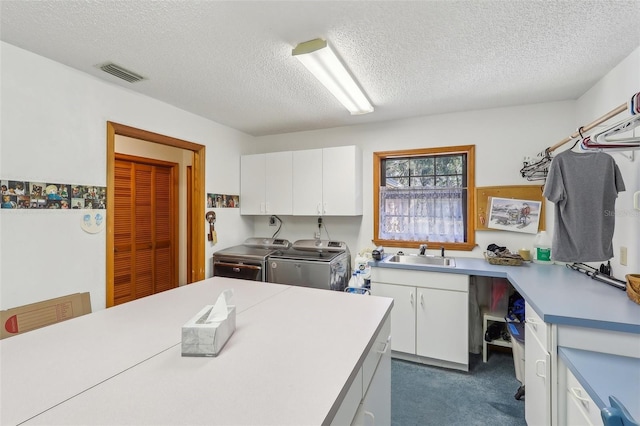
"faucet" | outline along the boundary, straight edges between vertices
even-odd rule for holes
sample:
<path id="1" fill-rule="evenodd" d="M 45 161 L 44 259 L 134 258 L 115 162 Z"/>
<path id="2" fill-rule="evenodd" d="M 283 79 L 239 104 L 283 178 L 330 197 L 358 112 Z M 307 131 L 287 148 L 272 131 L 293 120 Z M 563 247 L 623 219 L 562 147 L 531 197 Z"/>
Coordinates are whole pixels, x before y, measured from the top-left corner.
<path id="1" fill-rule="evenodd" d="M 426 253 L 427 248 L 428 248 L 426 244 L 421 244 L 419 247 L 419 255 L 420 255 L 424 256 Z M 445 258 L 445 250 L 444 246 L 442 246 L 440 247 L 441 253 L 441 257 Z"/>

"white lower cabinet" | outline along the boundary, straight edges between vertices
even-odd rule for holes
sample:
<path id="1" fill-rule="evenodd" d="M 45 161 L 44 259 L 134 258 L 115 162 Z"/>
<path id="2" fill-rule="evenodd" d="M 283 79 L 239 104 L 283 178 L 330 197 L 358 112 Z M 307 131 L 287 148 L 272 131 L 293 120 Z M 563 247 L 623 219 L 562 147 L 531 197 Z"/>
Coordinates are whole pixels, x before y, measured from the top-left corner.
<path id="1" fill-rule="evenodd" d="M 394 357 L 468 371 L 469 350 L 468 344 L 468 276 L 464 275 L 388 268 L 372 268 L 371 290 L 373 295 L 394 298 L 394 305 L 392 312 L 392 328 Z"/>
<path id="2" fill-rule="evenodd" d="M 387 318 L 373 344 L 331 423 L 336 426 L 353 425 L 391 425 L 391 326 L 392 318 Z"/>
<path id="3" fill-rule="evenodd" d="M 362 369 L 360 369 L 357 374 L 357 375 L 344 398 L 343 399 L 340 406 L 331 423 L 332 426 L 342 426 L 351 424 L 359 408 L 362 398 Z"/>
<path id="4" fill-rule="evenodd" d="M 381 283 L 372 281 L 371 285 L 372 295 L 387 297 L 394 299 L 394 304 L 391 315 L 392 319 L 391 326 L 391 331 L 393 338 L 392 349 L 395 351 L 414 354 L 416 351 L 416 300 L 417 288 L 413 287 Z"/>
<path id="5" fill-rule="evenodd" d="M 388 339 L 385 345 L 381 346 L 378 342 L 378 348 L 374 348 L 373 352 L 380 355 L 378 361 L 375 371 L 371 375 L 371 379 L 368 384 L 366 370 L 363 375 L 363 398 L 355 415 L 352 425 L 362 426 L 385 425 L 390 425 L 391 421 L 391 358 L 390 339 Z"/>
<path id="6" fill-rule="evenodd" d="M 525 333 L 525 385 L 526 389 L 525 400 L 525 418 L 528 426 L 547 426 L 551 424 L 551 401 L 552 369 L 548 338 L 548 327 L 527 303 L 525 314 L 526 318 Z"/>
<path id="7" fill-rule="evenodd" d="M 603 425 L 600 409 L 574 375 L 561 360 L 559 363 L 559 381 L 558 385 L 559 393 L 559 415 L 558 424 L 563 424 L 575 426 L 599 426 Z"/>
<path id="8" fill-rule="evenodd" d="M 459 291 L 437 289 L 417 288 L 416 323 L 416 354 L 420 356 L 462 364 L 468 364 L 469 353 L 468 346 L 468 293 Z"/>

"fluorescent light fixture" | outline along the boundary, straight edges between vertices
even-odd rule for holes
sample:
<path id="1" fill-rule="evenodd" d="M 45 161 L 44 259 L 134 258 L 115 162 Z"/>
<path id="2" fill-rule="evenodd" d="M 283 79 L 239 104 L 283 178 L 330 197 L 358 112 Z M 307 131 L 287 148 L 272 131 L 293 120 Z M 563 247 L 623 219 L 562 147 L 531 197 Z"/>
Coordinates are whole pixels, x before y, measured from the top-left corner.
<path id="1" fill-rule="evenodd" d="M 373 107 L 352 77 L 325 40 L 319 39 L 309 41 L 298 44 L 292 51 L 292 55 L 298 59 L 350 112 L 352 115 L 365 114 L 375 111 Z"/>

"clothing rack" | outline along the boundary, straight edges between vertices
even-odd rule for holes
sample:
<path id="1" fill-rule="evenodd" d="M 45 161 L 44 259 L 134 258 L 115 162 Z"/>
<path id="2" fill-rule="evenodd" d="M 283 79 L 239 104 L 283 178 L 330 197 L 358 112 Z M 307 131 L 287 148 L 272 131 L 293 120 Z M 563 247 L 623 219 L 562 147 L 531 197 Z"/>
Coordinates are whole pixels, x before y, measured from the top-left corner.
<path id="1" fill-rule="evenodd" d="M 578 130 L 569 136 L 563 139 L 554 145 L 546 149 L 548 153 L 552 152 L 558 148 L 572 141 L 581 136 L 581 132 L 584 133 L 589 131 L 628 109 L 628 105 L 625 103 L 610 111 L 604 115 L 590 123 L 582 127 Z"/>
<path id="2" fill-rule="evenodd" d="M 611 152 L 615 151 L 633 162 L 635 150 L 640 150 L 640 137 L 608 139 L 619 132 L 625 132 L 634 128 L 640 126 L 640 91 L 631 96 L 628 102 L 617 107 L 590 123 L 579 128 L 572 134 L 546 149 L 533 158 L 525 157 L 523 166 L 520 170 L 522 177 L 530 181 L 540 180 L 546 181 L 552 159 L 551 153 L 558 148 L 570 142 L 574 142 L 575 147 L 580 141 L 580 147 L 585 150 L 606 150 Z M 602 131 L 596 131 L 593 135 L 585 136 L 586 133 L 627 110 L 631 113 L 631 117 L 613 125 Z M 631 150 L 630 156 L 624 153 Z"/>

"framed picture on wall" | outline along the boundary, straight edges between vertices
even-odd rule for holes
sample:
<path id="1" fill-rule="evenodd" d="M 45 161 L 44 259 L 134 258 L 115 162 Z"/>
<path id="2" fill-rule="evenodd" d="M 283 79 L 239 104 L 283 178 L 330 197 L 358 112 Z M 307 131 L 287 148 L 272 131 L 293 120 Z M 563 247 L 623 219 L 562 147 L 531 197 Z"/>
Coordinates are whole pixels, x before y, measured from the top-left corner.
<path id="1" fill-rule="evenodd" d="M 539 201 L 507 198 L 491 197 L 490 201 L 489 220 L 487 226 L 489 228 L 516 232 L 536 234 L 538 232 L 538 228 L 542 203 Z"/>

